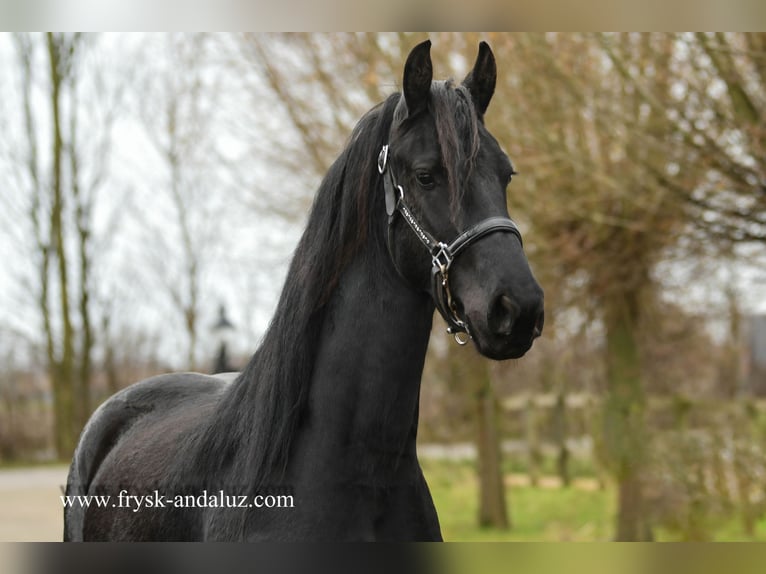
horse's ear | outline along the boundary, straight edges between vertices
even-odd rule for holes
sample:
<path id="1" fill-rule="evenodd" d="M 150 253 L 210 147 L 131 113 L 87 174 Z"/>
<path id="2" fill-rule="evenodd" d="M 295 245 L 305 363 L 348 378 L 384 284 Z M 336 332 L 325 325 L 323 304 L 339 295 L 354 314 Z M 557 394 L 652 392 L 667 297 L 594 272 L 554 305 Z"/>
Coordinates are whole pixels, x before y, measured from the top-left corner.
<path id="1" fill-rule="evenodd" d="M 473 68 L 468 74 L 463 82 L 470 92 L 477 110 L 482 116 L 486 111 L 495 89 L 497 70 L 494 56 L 488 44 L 482 41 L 479 47 L 479 52 Z"/>
<path id="2" fill-rule="evenodd" d="M 431 40 L 426 40 L 413 48 L 408 57 L 404 68 L 403 85 L 404 99 L 407 107 L 408 117 L 422 111 L 427 106 L 433 74 L 433 69 L 430 54 Z"/>

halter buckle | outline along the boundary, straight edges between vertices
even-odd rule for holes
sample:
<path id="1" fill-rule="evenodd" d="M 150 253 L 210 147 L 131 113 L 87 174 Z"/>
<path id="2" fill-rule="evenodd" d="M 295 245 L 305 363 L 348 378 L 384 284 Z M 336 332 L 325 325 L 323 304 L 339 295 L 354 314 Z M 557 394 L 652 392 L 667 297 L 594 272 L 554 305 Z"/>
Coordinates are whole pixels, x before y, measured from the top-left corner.
<path id="1" fill-rule="evenodd" d="M 433 265 L 438 268 L 442 275 L 445 276 L 453 261 L 453 257 L 448 245 L 442 242 L 439 242 L 436 247 L 434 252 L 432 252 L 432 257 Z"/>

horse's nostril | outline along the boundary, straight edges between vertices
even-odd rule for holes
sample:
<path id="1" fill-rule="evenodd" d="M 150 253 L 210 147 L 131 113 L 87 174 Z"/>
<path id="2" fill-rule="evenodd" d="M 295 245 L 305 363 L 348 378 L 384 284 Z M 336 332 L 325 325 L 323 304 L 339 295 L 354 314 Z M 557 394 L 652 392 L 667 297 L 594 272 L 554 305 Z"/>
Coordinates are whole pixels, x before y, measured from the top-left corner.
<path id="1" fill-rule="evenodd" d="M 493 333 L 500 336 L 510 336 L 514 323 L 518 315 L 518 310 L 516 305 L 508 295 L 502 294 L 497 297 L 492 308 L 490 323 Z"/>
<path id="2" fill-rule="evenodd" d="M 503 307 L 508 311 L 512 313 L 514 313 L 514 307 L 513 303 L 511 299 L 508 295 L 502 295 L 500 298 L 500 302 L 502 306 Z"/>

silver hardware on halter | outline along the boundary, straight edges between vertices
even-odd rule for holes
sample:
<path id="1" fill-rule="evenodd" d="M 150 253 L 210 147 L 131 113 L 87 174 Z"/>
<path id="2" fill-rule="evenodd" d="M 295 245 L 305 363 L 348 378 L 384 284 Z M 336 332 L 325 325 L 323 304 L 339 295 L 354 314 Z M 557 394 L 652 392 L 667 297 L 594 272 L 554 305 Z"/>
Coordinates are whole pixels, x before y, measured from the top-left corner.
<path id="1" fill-rule="evenodd" d="M 447 333 L 453 335 L 455 340 L 457 344 L 461 346 L 465 346 L 469 341 L 472 337 L 470 333 L 465 325 L 466 331 L 465 333 L 457 332 L 453 331 L 452 327 L 447 327 Z M 461 338 L 461 335 L 464 335 L 464 338 Z"/>
<path id="2" fill-rule="evenodd" d="M 432 261 L 434 265 L 438 267 L 443 276 L 445 276 L 453 260 L 447 244 L 441 242 L 436 246 L 439 248 L 437 252 L 432 255 Z"/>
<path id="3" fill-rule="evenodd" d="M 383 145 L 378 157 L 377 165 L 379 173 L 382 175 L 386 170 L 388 154 L 389 150 L 389 146 L 387 145 Z"/>

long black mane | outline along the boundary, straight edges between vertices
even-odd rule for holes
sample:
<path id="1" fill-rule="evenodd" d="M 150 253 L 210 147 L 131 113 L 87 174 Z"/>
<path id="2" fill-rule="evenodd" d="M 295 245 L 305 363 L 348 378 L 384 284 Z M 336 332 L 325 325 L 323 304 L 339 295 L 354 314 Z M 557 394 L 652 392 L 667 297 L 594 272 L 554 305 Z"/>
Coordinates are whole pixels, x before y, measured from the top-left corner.
<path id="1" fill-rule="evenodd" d="M 259 348 L 222 400 L 202 438 L 195 466 L 201 476 L 212 475 L 229 467 L 238 478 L 249 477 L 254 490 L 264 485 L 285 467 L 292 437 L 304 410 L 320 332 L 327 304 L 344 268 L 360 249 L 381 227 L 369 216 L 375 203 L 384 214 L 382 187 L 375 167 L 379 150 L 388 138 L 394 111 L 400 95 L 394 94 L 370 111 L 358 122 L 345 148 L 326 174 L 317 192 L 305 230 L 294 254 L 275 313 Z"/>
<path id="2" fill-rule="evenodd" d="M 361 252 L 372 258 L 385 256 L 383 186 L 376 168 L 377 157 L 382 145 L 387 144 L 391 128 L 402 108 L 403 99 L 397 92 L 364 115 L 354 129 L 344 149 L 321 182 L 304 232 L 294 254 L 275 314 L 259 348 L 218 405 L 209 425 L 201 435 L 193 470 L 199 477 L 219 475 L 224 468 L 239 480 L 245 478 L 252 489 L 268 486 L 285 469 L 292 438 L 304 412 L 320 333 L 329 300 L 346 265 Z M 447 82 L 433 82 L 429 111 L 434 118 L 443 161 L 450 179 L 451 204 L 455 206 L 462 191 L 462 182 L 472 168 L 478 147 L 478 119 L 466 88 Z M 369 261 L 368 269 L 380 269 L 379 262 Z M 381 249 L 362 249 L 370 241 Z"/>

